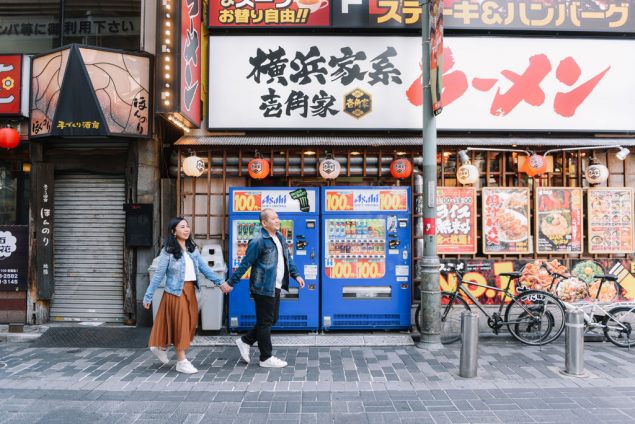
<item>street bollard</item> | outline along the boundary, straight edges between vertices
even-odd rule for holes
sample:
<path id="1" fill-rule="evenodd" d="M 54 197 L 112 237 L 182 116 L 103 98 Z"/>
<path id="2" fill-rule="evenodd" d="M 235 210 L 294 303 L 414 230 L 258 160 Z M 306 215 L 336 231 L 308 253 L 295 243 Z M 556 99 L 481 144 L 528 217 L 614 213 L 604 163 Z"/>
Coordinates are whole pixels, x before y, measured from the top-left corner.
<path id="1" fill-rule="evenodd" d="M 477 314 L 466 311 L 462 313 L 461 322 L 461 339 L 462 343 L 460 355 L 459 374 L 460 377 L 469 378 L 476 377 L 477 374 L 479 327 Z"/>
<path id="2" fill-rule="evenodd" d="M 565 368 L 564 373 L 574 376 L 580 376 L 584 374 L 584 338 L 585 328 L 583 311 L 576 309 L 566 311 L 565 334 Z"/>

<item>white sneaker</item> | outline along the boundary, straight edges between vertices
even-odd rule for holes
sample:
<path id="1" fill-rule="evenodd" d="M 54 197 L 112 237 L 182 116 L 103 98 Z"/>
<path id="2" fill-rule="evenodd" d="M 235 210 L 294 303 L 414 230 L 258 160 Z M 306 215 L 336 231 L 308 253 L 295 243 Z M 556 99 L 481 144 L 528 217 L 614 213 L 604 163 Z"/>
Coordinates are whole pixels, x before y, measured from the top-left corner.
<path id="1" fill-rule="evenodd" d="M 250 362 L 250 347 L 247 343 L 243 342 L 241 338 L 237 338 L 235 342 L 240 352 L 241 357 L 248 365 Z"/>
<path id="2" fill-rule="evenodd" d="M 288 365 L 286 361 L 280 359 L 274 356 L 271 356 L 271 357 L 264 361 L 260 361 L 260 367 L 276 368 L 280 368 L 285 367 Z"/>
<path id="3" fill-rule="evenodd" d="M 169 360 L 167 354 L 167 350 L 164 350 L 157 347 L 150 347 L 150 351 L 164 364 L 168 364 Z"/>
<path id="4" fill-rule="evenodd" d="M 179 372 L 187 374 L 194 374 L 198 372 L 198 369 L 197 369 L 186 359 L 182 361 L 177 361 L 176 367 L 176 371 Z"/>

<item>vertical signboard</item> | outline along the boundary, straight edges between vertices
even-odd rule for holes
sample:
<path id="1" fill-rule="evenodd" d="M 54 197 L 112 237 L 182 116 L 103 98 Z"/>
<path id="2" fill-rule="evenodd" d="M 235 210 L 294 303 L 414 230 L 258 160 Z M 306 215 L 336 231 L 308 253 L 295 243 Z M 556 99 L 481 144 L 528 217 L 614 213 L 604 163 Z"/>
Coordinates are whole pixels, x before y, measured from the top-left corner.
<path id="1" fill-rule="evenodd" d="M 632 254 L 635 249 L 633 241 L 634 234 L 633 219 L 633 190 L 629 188 L 593 188 L 588 190 L 588 243 L 589 253 L 625 253 Z"/>
<path id="2" fill-rule="evenodd" d="M 582 223 L 582 188 L 550 187 L 538 187 L 536 191 L 536 249 L 537 253 L 582 253 L 583 228 Z"/>
<path id="3" fill-rule="evenodd" d="M 6 225 L 0 226 L 0 291 L 23 291 L 27 289 L 28 255 L 28 245 L 29 241 L 28 226 Z"/>
<path id="4" fill-rule="evenodd" d="M 199 0 L 181 0 L 180 37 L 180 47 L 181 51 L 180 58 L 180 113 L 191 122 L 194 126 L 198 127 L 201 121 L 201 32 L 202 2 Z"/>
<path id="5" fill-rule="evenodd" d="M 0 115 L 20 115 L 22 110 L 22 72 L 23 68 L 22 61 L 22 55 L 0 55 Z"/>
<path id="6" fill-rule="evenodd" d="M 437 187 L 437 214 L 436 223 L 437 245 L 437 252 L 441 254 L 473 254 L 477 252 L 476 237 L 476 189 L 468 187 Z"/>
<path id="7" fill-rule="evenodd" d="M 434 115 L 440 114 L 442 110 L 442 101 L 441 97 L 442 89 L 443 59 L 443 2 L 440 0 L 433 0 L 429 2 L 429 26 L 430 48 L 430 81 L 432 108 Z"/>
<path id="8" fill-rule="evenodd" d="M 54 182 L 54 168 L 53 164 L 43 163 L 34 164 L 34 174 L 37 178 L 32 209 L 34 213 L 36 234 L 35 238 L 36 246 L 36 274 L 38 290 L 38 298 L 43 299 L 51 299 L 54 289 L 54 269 L 53 232 L 54 190 L 53 186 Z"/>

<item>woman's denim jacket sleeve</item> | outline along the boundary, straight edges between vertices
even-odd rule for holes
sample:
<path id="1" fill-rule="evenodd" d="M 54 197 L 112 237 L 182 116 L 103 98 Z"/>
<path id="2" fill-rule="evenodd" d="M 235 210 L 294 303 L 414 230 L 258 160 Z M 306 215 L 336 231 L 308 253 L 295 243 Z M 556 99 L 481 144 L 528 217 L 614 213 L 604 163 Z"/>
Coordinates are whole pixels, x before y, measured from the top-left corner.
<path id="1" fill-rule="evenodd" d="M 185 258 L 182 256 L 177 260 L 163 248 L 159 256 L 157 267 L 144 296 L 143 303 L 150 304 L 155 291 L 165 276 L 166 279 L 165 288 L 165 292 L 179 296 L 181 295 L 184 283 L 185 267 Z M 193 253 L 188 252 L 193 262 L 195 269 L 195 273 L 197 276 L 196 284 L 199 288 L 198 279 L 198 272 L 202 273 L 205 277 L 217 285 L 223 284 L 222 279 L 209 267 L 196 248 Z"/>

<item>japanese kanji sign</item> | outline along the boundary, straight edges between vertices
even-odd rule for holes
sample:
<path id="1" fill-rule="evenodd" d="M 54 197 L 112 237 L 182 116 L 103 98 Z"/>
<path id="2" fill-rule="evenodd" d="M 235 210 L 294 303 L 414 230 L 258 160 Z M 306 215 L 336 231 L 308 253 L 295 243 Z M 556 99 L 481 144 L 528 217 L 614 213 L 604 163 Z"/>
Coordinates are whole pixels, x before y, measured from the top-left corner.
<path id="1" fill-rule="evenodd" d="M 209 26 L 214 27 L 279 27 L 302 26 L 330 26 L 330 0 L 209 0 Z"/>
<path id="2" fill-rule="evenodd" d="M 482 190 L 483 254 L 520 253 L 531 253 L 531 248 L 529 209 L 529 188 L 485 187 Z"/>
<path id="3" fill-rule="evenodd" d="M 593 31 L 631 33 L 635 32 L 635 2 L 631 0 L 574 0 L 558 1 L 536 0 L 443 0 L 444 24 L 446 28 L 456 29 L 519 30 Z M 376 28 L 387 27 L 420 27 L 422 11 L 419 0 L 331 0 L 333 5 L 333 26 L 349 28 L 366 27 Z"/>
<path id="4" fill-rule="evenodd" d="M 35 228 L 35 259 L 36 275 L 38 290 L 38 298 L 43 299 L 51 299 L 54 289 L 54 173 L 54 165 L 50 163 L 38 163 L 33 165 L 36 178 L 35 185 L 35 189 L 32 195 L 32 210 L 34 214 Z"/>
<path id="5" fill-rule="evenodd" d="M 29 237 L 28 226 L 6 225 L 0 226 L 0 291 L 22 291 L 27 289 L 28 258 L 29 254 Z"/>
<path id="6" fill-rule="evenodd" d="M 286 37 L 244 36 L 238 37 L 210 36 L 209 129 L 282 129 L 397 129 L 420 130 L 422 123 L 422 100 L 421 41 L 419 37 L 324 37 L 302 36 Z M 445 37 L 443 53 L 443 83 L 441 96 L 444 113 L 437 118 L 437 128 L 444 130 L 510 130 L 635 131 L 635 96 L 623 96 L 625 92 L 635 92 L 635 56 L 622 53 L 635 50 L 635 40 L 558 39 L 483 37 Z M 347 104 L 357 101 L 359 105 Z"/>
<path id="7" fill-rule="evenodd" d="M 103 37 L 124 36 L 138 36 L 140 32 L 140 22 L 139 17 L 127 16 L 129 17 L 109 17 L 73 18 L 65 17 L 63 26 L 65 37 L 99 36 Z M 0 40 L 8 40 L 13 39 L 22 41 L 29 40 L 58 37 L 60 33 L 59 21 L 56 16 L 46 17 L 31 16 L 20 18 L 14 18 L 7 16 L 3 16 L 0 26 Z"/>
<path id="8" fill-rule="evenodd" d="M 23 72 L 28 72 L 28 61 L 24 67 L 22 55 L 0 55 L 0 115 L 26 115 L 27 111 L 23 109 L 23 98 L 28 99 L 28 95 L 22 91 L 22 82 L 24 77 Z M 24 91 L 28 92 L 28 88 Z"/>
<path id="9" fill-rule="evenodd" d="M 181 46 L 180 64 L 181 68 L 180 77 L 180 113 L 197 127 L 200 125 L 201 117 L 201 77 L 201 28 L 202 6 L 201 0 L 181 0 L 181 36 L 180 40 Z"/>
<path id="10" fill-rule="evenodd" d="M 588 206 L 588 237 L 587 235 L 589 253 L 625 253 L 632 254 L 635 248 L 633 241 L 634 235 L 633 188 L 610 187 L 612 188 L 592 188 L 588 190 L 587 202 Z"/>
<path id="11" fill-rule="evenodd" d="M 437 211 L 436 218 L 437 252 L 440 254 L 473 254 L 477 252 L 476 239 L 476 189 L 468 187 L 437 187 Z"/>
<path id="12" fill-rule="evenodd" d="M 582 188 L 549 187 L 537 187 L 536 192 L 536 205 L 535 209 L 536 217 L 536 253 L 582 253 L 583 228 L 582 223 L 583 214 L 582 209 Z"/>

